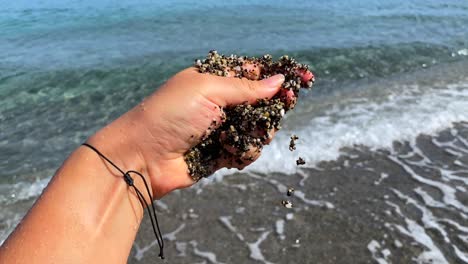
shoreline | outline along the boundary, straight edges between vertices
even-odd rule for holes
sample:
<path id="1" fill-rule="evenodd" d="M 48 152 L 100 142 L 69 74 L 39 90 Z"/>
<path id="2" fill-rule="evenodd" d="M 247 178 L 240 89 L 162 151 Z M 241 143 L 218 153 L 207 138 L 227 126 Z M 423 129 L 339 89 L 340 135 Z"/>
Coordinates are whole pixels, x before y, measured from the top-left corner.
<path id="1" fill-rule="evenodd" d="M 266 263 L 301 263 L 305 260 L 316 263 L 349 263 L 350 259 L 357 263 L 366 263 L 380 259 L 390 262 L 400 261 L 406 263 L 416 260 L 429 261 L 430 257 L 436 261 L 459 262 L 463 253 L 468 250 L 458 236 L 465 233 L 452 230 L 462 223 L 468 197 L 466 191 L 468 179 L 468 146 L 459 146 L 466 153 L 459 157 L 452 155 L 448 147 L 437 147 L 434 142 L 450 142 L 456 138 L 451 133 L 452 129 L 447 129 L 435 136 L 419 135 L 415 147 L 406 142 L 395 142 L 393 151 L 383 150 L 372 151 L 364 146 L 344 149 L 339 159 L 320 163 L 315 169 L 304 169 L 293 175 L 275 173 L 267 175 L 240 173 L 225 177 L 222 181 L 172 194 L 162 200 L 159 207 L 163 233 L 176 232 L 166 237 L 167 245 L 167 257 L 173 263 L 183 263 L 199 261 L 210 263 L 254 263 L 258 261 Z M 150 263 L 157 255 L 156 247 L 144 248 L 152 241 L 149 225 L 145 222 L 140 230 L 129 263 Z M 286 197 L 285 186 L 296 188 L 295 197 L 291 198 L 293 209 L 284 208 L 280 201 Z M 468 121 L 453 125 L 460 137 L 468 139 Z M 444 199 L 451 193 L 446 190 L 455 190 L 454 200 Z M 457 175 L 457 172 L 466 166 L 466 174 Z M 450 164 L 446 169 L 442 164 Z M 422 233 L 413 233 L 417 229 Z"/>
<path id="2" fill-rule="evenodd" d="M 333 161 L 322 161 L 313 168 L 305 168 L 292 175 L 278 173 L 264 174 L 240 172 L 209 183 L 203 183 L 186 190 L 176 191 L 156 203 L 159 218 L 167 247 L 165 252 L 172 263 L 202 262 L 211 263 L 260 263 L 302 263 L 306 259 L 315 263 L 346 263 L 350 260 L 366 263 L 378 260 L 411 262 L 418 258 L 427 260 L 428 256 L 441 256 L 449 262 L 455 262 L 468 250 L 462 241 L 468 234 L 463 231 L 463 215 L 467 217 L 468 161 L 468 130 L 468 121 L 456 123 L 433 136 L 419 135 L 413 145 L 408 142 L 394 142 L 392 150 L 372 150 L 364 146 L 342 148 L 340 157 Z M 129 258 L 129 263 L 152 263 L 157 256 L 156 244 L 152 235 L 149 219 L 145 217 Z M 40 188 L 35 188 L 35 193 L 30 193 L 21 200 L 5 205 L 0 225 L 4 235 L 20 220 L 40 193 Z M 291 199 L 294 209 L 287 209 L 280 204 L 282 199 Z M 294 187 L 296 191 L 293 197 L 286 197 L 286 187 Z M 425 245 L 424 238 L 432 243 Z M 420 235 L 411 231 L 420 230 Z"/>

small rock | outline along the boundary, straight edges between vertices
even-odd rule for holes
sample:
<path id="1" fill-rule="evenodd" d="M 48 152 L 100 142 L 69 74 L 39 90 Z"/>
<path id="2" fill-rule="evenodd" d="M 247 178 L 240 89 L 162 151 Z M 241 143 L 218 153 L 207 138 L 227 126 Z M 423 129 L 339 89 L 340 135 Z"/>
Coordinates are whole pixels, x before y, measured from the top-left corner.
<path id="1" fill-rule="evenodd" d="M 302 165 L 306 164 L 305 160 L 302 158 L 300 156 L 296 162 L 297 165 L 300 166 L 298 165 Z"/>
<path id="2" fill-rule="evenodd" d="M 288 200 L 282 200 L 282 205 L 286 208 L 291 209 L 293 206 L 293 204 Z"/>
<path id="3" fill-rule="evenodd" d="M 290 138 L 289 150 L 292 151 L 296 149 L 296 146 L 295 141 L 299 139 L 299 137 L 295 135 L 292 135 Z"/>

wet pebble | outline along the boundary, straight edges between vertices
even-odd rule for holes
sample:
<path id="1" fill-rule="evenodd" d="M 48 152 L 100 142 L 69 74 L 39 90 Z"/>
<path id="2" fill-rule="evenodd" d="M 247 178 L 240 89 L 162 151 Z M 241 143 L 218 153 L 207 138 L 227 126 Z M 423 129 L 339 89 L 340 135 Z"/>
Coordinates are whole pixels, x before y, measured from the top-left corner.
<path id="1" fill-rule="evenodd" d="M 290 209 L 294 206 L 293 205 L 289 200 L 282 200 L 282 202 L 281 202 L 284 207 Z"/>

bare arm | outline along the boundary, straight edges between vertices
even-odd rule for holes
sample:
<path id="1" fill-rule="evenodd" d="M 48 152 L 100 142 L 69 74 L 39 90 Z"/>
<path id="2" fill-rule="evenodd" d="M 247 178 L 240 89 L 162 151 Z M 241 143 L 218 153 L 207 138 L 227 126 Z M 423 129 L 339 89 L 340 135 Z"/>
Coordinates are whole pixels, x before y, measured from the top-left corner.
<path id="1" fill-rule="evenodd" d="M 90 149 L 79 146 L 56 173 L 46 189 L 33 207 L 0 249 L 0 263 L 125 263 L 127 259 L 143 216 L 143 210 L 134 192 L 129 189 L 119 173 Z M 246 101 L 253 102 L 258 98 L 272 97 L 278 90 L 284 78 L 280 75 L 263 81 L 252 81 L 199 74 L 191 67 L 173 77 L 157 91 L 133 109 L 92 136 L 88 141 L 124 170 L 136 170 L 145 175 L 154 197 L 159 198 L 175 189 L 187 187 L 194 183 L 187 173 L 187 168 L 182 155 L 200 140 L 201 136 L 214 120 L 220 120 L 220 107 Z M 141 190 L 145 190 L 142 181 L 135 177 L 135 184 Z"/>

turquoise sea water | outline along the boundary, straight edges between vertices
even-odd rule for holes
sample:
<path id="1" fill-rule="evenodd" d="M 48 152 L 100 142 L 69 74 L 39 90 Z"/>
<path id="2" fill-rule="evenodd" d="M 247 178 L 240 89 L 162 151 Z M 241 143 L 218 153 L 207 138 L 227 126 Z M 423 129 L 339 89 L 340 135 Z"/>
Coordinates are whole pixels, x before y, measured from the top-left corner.
<path id="1" fill-rule="evenodd" d="M 464 1 L 363 1 L 338 1 L 320 2 L 298 1 L 239 1 L 221 4 L 216 1 L 83 1 L 0 1 L 0 125 L 1 135 L 0 170 L 10 176 L 31 172 L 31 168 L 44 169 L 56 166 L 66 152 L 83 140 L 93 131 L 121 113 L 149 93 L 173 73 L 190 65 L 194 59 L 202 57 L 212 48 L 224 53 L 235 53 L 253 55 L 268 53 L 275 55 L 290 54 L 311 65 L 319 80 L 315 93 L 320 94 L 349 89 L 346 85 L 324 87 L 319 83 L 379 78 L 453 61 L 465 59 L 468 39 L 468 4 Z"/>
<path id="2" fill-rule="evenodd" d="M 154 90 L 171 75 L 192 64 L 194 59 L 204 57 L 209 50 L 215 49 L 224 54 L 260 55 L 269 53 L 275 56 L 288 54 L 310 65 L 318 80 L 314 90 L 306 94 L 300 105 L 285 121 L 285 131 L 250 171 L 296 173 L 294 164 L 280 164 L 284 158 L 274 151 L 287 143 L 290 130 L 295 130 L 300 136 L 314 138 L 303 145 L 302 153 L 312 165 L 324 160 L 334 160 L 339 156 L 341 148 L 358 144 L 373 148 L 388 148 L 395 141 L 413 140 L 421 133 L 432 134 L 451 127 L 452 122 L 468 121 L 468 98 L 465 78 L 468 74 L 468 1 L 404 1 L 400 0 L 384 1 L 235 1 L 227 3 L 216 1 L 134 1 L 74 0 L 12 1 L 0 0 L 0 204 L 10 209 L 0 212 L 2 241 L 28 207 L 10 207 L 37 196 L 55 170 L 69 153 L 95 131 L 124 112 Z"/>

